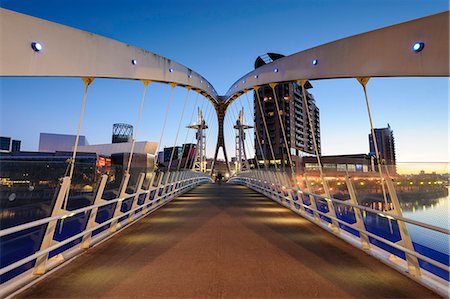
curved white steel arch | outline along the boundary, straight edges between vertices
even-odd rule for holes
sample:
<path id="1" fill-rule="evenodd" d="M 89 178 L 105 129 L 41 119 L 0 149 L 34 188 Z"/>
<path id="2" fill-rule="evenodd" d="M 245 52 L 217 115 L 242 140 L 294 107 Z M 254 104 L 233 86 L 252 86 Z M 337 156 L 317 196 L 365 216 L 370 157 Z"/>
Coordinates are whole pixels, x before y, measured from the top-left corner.
<path id="1" fill-rule="evenodd" d="M 257 86 L 278 82 L 290 82 L 299 80 L 368 77 L 449 76 L 449 11 L 379 29 L 342 39 L 290 55 L 258 68 L 248 73 L 235 82 L 226 94 L 227 102 L 231 101 L 244 92 Z M 416 53 L 412 51 L 412 47 L 415 42 L 423 42 L 425 46 L 422 52 Z M 312 64 L 312 59 L 317 59 L 317 65 Z"/>
<path id="2" fill-rule="evenodd" d="M 0 76 L 38 76 L 61 77 L 85 77 L 148 80 L 166 83 L 174 83 L 181 86 L 190 87 L 205 96 L 213 103 L 218 102 L 217 93 L 213 87 L 203 76 L 180 64 L 169 59 L 139 48 L 107 38 L 59 24 L 0 8 L 0 24 L 2 28 L 0 54 L 1 61 L 0 70 Z M 34 52 L 30 44 L 35 41 L 41 43 L 43 48 L 41 52 Z M 136 60 L 136 64 L 132 65 L 132 60 Z"/>

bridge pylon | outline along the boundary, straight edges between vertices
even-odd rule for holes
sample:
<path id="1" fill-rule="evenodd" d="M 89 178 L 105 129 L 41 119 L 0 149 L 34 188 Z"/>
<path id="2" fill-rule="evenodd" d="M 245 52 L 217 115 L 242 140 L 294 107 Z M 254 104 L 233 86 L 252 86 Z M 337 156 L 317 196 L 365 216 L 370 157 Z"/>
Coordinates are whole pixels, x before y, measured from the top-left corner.
<path id="1" fill-rule="evenodd" d="M 213 104 L 217 114 L 218 124 L 218 138 L 214 157 L 211 168 L 211 175 L 213 174 L 216 165 L 219 149 L 222 148 L 223 152 L 228 173 L 231 174 L 231 172 L 225 146 L 224 133 L 224 126 L 225 114 L 227 109 L 230 104 L 225 101 L 227 96 L 219 96 L 219 101 Z"/>
<path id="2" fill-rule="evenodd" d="M 235 171 L 238 172 L 248 170 L 250 170 L 250 165 L 247 158 L 245 147 L 245 137 L 246 139 L 245 130 L 248 129 L 253 128 L 252 126 L 245 124 L 244 117 L 244 112 L 243 108 L 240 109 L 238 117 L 234 126 L 234 129 L 236 129 L 235 148 L 235 156 L 237 160 L 236 167 Z"/>
<path id="3" fill-rule="evenodd" d="M 206 137 L 204 132 L 208 127 L 203 117 L 202 112 L 200 108 L 198 108 L 197 122 L 191 125 L 188 125 L 187 128 L 193 129 L 197 130 L 196 134 L 196 138 L 197 142 L 195 151 L 194 156 L 194 160 L 192 170 L 200 172 L 206 172 L 207 165 L 206 156 Z"/>

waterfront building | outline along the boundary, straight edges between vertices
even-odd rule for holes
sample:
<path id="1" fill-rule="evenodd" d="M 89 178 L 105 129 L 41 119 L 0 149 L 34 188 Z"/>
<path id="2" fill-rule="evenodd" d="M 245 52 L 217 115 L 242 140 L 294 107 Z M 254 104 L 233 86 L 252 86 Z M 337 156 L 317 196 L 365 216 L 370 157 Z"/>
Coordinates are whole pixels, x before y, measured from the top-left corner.
<path id="1" fill-rule="evenodd" d="M 360 175 L 373 175 L 373 173 L 371 174 L 372 168 L 371 156 L 366 154 L 350 154 L 346 155 L 340 155 L 320 156 L 321 160 L 322 166 L 324 173 L 330 174 L 334 174 L 342 176 L 346 175 L 347 173 L 351 175 L 360 174 Z M 307 173 L 319 171 L 319 166 L 316 157 L 311 156 L 307 157 L 304 157 L 302 161 L 303 167 Z"/>
<path id="2" fill-rule="evenodd" d="M 302 96 L 302 90 L 300 85 L 294 82 L 278 84 L 275 88 L 276 96 L 285 132 L 288 145 L 295 171 L 299 172 L 303 171 L 302 166 L 302 158 L 306 156 L 315 156 L 316 154 L 314 146 L 313 137 Z M 259 105 L 257 95 L 254 96 L 254 117 L 255 129 L 258 133 L 261 140 L 262 154 L 259 146 L 259 142 L 256 140 L 257 136 L 255 133 L 255 151 L 257 160 L 260 165 L 264 165 L 263 156 L 272 166 L 276 163 L 279 167 L 284 168 L 290 167 L 289 164 L 288 152 L 285 145 L 283 133 L 275 103 L 275 99 L 272 88 L 268 85 L 263 85 L 259 90 Z M 308 81 L 305 86 L 307 102 L 313 124 L 313 128 L 319 154 L 321 153 L 320 126 L 320 116 L 319 109 L 316 105 L 314 97 L 308 90 L 313 87 Z M 270 62 L 285 56 L 279 54 L 270 53 L 258 57 L 255 62 L 255 69 Z M 267 136 L 259 106 L 260 104 L 265 117 L 269 136 Z M 273 148 L 275 160 L 273 160 L 268 140 L 270 138 Z"/>
<path id="3" fill-rule="evenodd" d="M 380 157 L 381 162 L 383 165 L 387 165 L 390 170 L 396 173 L 395 169 L 396 161 L 395 145 L 393 131 L 388 123 L 387 128 L 376 128 L 374 129 L 378 150 Z M 376 157 L 375 147 L 373 137 L 371 132 L 369 135 L 369 139 L 370 155 Z"/>

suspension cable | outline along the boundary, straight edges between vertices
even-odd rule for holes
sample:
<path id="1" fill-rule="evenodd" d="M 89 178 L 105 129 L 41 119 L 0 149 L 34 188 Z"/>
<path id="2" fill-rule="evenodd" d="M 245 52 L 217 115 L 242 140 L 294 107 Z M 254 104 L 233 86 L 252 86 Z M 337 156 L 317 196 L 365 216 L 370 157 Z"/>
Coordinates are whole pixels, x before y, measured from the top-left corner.
<path id="1" fill-rule="evenodd" d="M 171 154 L 168 167 L 168 171 L 170 171 L 171 166 L 175 149 L 177 142 L 180 129 L 184 114 L 186 106 L 187 101 L 189 96 L 189 94 L 191 87 L 188 86 L 186 95 L 183 107 L 182 112 L 178 126 L 175 138 L 174 144 L 172 148 Z M 181 154 L 182 156 L 182 153 Z"/>
<path id="2" fill-rule="evenodd" d="M 196 97 L 195 102 L 193 106 L 193 109 L 191 115 L 190 120 L 188 124 L 189 126 L 192 122 L 195 111 L 195 109 L 197 105 L 199 94 L 200 93 L 196 93 Z M 185 146 L 187 143 L 187 142 L 189 131 L 188 127 L 186 130 L 185 140 L 182 149 L 182 153 L 184 152 Z M 182 160 L 183 159 L 179 159 L 179 164 L 178 162 L 177 170 L 179 170 L 181 166 Z M 189 155 L 188 155 L 185 162 L 187 162 L 188 158 Z M 190 153 L 191 148 L 190 146 L 189 151 Z"/>
<path id="3" fill-rule="evenodd" d="M 269 84 L 273 92 L 274 96 L 275 105 L 276 107 L 280 125 L 282 130 L 283 137 L 287 153 L 288 158 L 290 165 L 292 176 L 293 179 L 294 177 L 294 169 L 290 152 L 290 148 L 288 144 L 285 129 L 284 123 L 280 112 L 276 90 L 277 83 L 273 83 Z M 282 153 L 282 158 L 283 162 L 282 165 L 284 165 L 284 160 L 283 155 Z M 284 114 L 284 108 L 283 110 L 283 116 Z"/>
<path id="4" fill-rule="evenodd" d="M 80 133 L 81 127 L 83 121 L 83 117 L 84 115 L 88 89 L 90 85 L 94 80 L 94 78 L 92 77 L 83 77 L 81 78 L 85 86 L 83 97 L 81 110 L 78 123 L 76 137 L 73 151 L 71 160 L 70 160 L 69 183 L 69 184 L 66 195 L 65 195 L 64 199 L 63 210 L 67 208 L 69 194 L 71 182 L 73 175 L 75 165 L 75 161 L 78 147 Z"/>
<path id="5" fill-rule="evenodd" d="M 173 95 L 175 87 L 178 86 L 174 83 L 171 83 L 171 90 L 170 97 L 167 108 L 166 109 L 165 119 L 164 120 L 162 129 L 159 142 L 156 149 L 156 154 L 158 157 L 158 152 L 161 144 L 162 142 L 162 138 L 163 138 L 167 120 L 170 108 L 171 103 L 173 99 Z"/>
<path id="6" fill-rule="evenodd" d="M 150 82 L 150 80 L 142 80 L 143 84 L 144 84 L 144 88 L 141 100 L 140 107 L 138 114 L 138 118 L 135 127 L 136 129 L 133 135 L 133 136 L 130 153 L 128 160 L 127 167 L 125 171 L 127 173 L 129 173 L 131 164 L 132 158 L 134 151 L 136 139 L 137 133 L 138 135 L 140 121 L 142 113 L 145 100 L 145 96 L 147 91 L 147 88 Z"/>
<path id="7" fill-rule="evenodd" d="M 194 167 L 196 156 L 198 151 L 202 151 L 200 150 L 202 149 L 196 148 L 196 153 L 195 151 L 194 160 L 193 158 L 191 162 L 190 160 L 190 164 L 188 169 L 192 169 Z M 205 120 L 205 124 L 206 122 L 206 113 L 208 113 L 209 112 L 203 113 L 203 109 L 205 102 L 206 101 L 204 95 L 203 98 L 202 107 L 200 111 L 201 111 L 202 115 L 202 120 Z M 195 139 L 196 134 L 193 134 L 191 143 L 193 143 L 196 138 Z M 188 163 L 188 159 L 187 158 L 185 165 L 185 169 Z M 208 106 L 207 111 L 209 111 L 209 107 Z M 205 147 L 206 149 L 206 145 L 205 143 Z M 206 136 L 205 137 L 206 139 Z"/>
<path id="8" fill-rule="evenodd" d="M 233 114 L 233 119 L 238 119 L 239 117 L 240 110 L 232 105 L 233 104 L 229 104 L 235 109 L 230 109 L 232 114 Z M 244 147 L 244 151 L 246 151 L 249 153 L 250 153 L 248 150 L 248 143 L 247 139 L 244 138 L 243 147 Z M 246 162 L 250 167 L 250 165 L 248 162 L 248 157 L 247 157 Z M 234 128 L 234 124 L 232 120 L 232 128 Z M 243 134 L 245 134 L 245 132 L 243 129 Z M 240 100 L 240 97 L 237 98 Z M 243 110 L 242 104 L 241 107 Z M 233 133 L 235 133 L 234 131 L 233 129 Z M 237 101 L 234 102 L 237 103 Z M 259 164 L 258 167 L 259 169 Z M 244 155 L 246 156 L 248 155 Z"/>
<path id="9" fill-rule="evenodd" d="M 274 153 L 273 148 L 266 121 L 264 113 L 262 107 L 260 99 L 259 91 L 260 87 L 259 86 L 255 86 L 254 89 L 256 93 L 257 97 L 257 100 L 261 117 L 262 117 L 264 126 L 265 127 L 266 137 L 266 142 L 268 138 L 270 151 L 271 151 L 272 158 L 274 162 L 275 170 L 277 170 L 277 167 Z M 269 163 L 269 168 L 270 166 L 270 161 Z"/>
<path id="10" fill-rule="evenodd" d="M 330 197 L 328 186 L 324 176 L 322 164 L 320 154 L 318 148 L 314 129 L 310 113 L 310 111 L 307 99 L 305 87 L 307 80 L 300 80 L 297 82 L 301 85 L 302 91 L 302 96 L 304 103 L 309 124 L 311 133 L 312 135 L 314 147 L 318 163 L 320 175 L 321 177 L 323 187 L 327 198 L 331 198 Z"/>
<path id="11" fill-rule="evenodd" d="M 365 101 L 369 120 L 371 129 L 372 136 L 372 140 L 374 145 L 376 156 L 381 185 L 384 199 L 385 206 L 382 211 L 387 211 L 387 196 L 384 184 L 384 180 L 381 167 L 381 162 L 376 138 L 372 119 L 370 106 L 369 103 L 366 86 L 368 82 L 371 79 L 368 77 L 359 77 L 361 78 L 357 78 L 358 82 L 362 85 L 365 97 Z"/>
<path id="12" fill-rule="evenodd" d="M 259 130 L 257 130 L 256 124 L 254 121 L 254 130 L 256 137 L 261 153 L 262 159 L 263 157 L 264 165 L 265 169 L 267 170 L 266 160 L 264 151 L 262 149 L 261 140 L 259 134 Z M 247 92 L 245 93 L 246 97 L 247 103 L 249 110 L 250 112 L 251 110 L 250 102 L 248 97 L 248 93 Z M 258 166 L 259 164 L 259 162 L 257 161 Z M 257 159 L 257 155 L 254 156 L 256 156 L 256 160 Z M 256 147 L 255 148 L 256 150 Z"/>
<path id="13" fill-rule="evenodd" d="M 254 152 L 256 150 L 256 146 L 253 141 L 250 137 L 248 142 L 247 139 L 244 139 L 245 143 L 245 145 L 247 148 L 248 150 L 249 144 L 247 143 L 250 143 L 250 149 L 254 148 Z M 238 99 L 242 109 L 244 108 L 243 106 L 242 95 L 238 97 Z M 257 159 L 255 159 L 257 169 L 260 169 L 260 167 L 258 163 Z M 249 112 L 251 112 L 250 108 L 249 107 Z M 256 153 L 255 152 L 254 159 L 256 155 Z M 250 154 L 250 151 L 247 152 Z M 245 117 L 245 112 L 244 115 Z"/>

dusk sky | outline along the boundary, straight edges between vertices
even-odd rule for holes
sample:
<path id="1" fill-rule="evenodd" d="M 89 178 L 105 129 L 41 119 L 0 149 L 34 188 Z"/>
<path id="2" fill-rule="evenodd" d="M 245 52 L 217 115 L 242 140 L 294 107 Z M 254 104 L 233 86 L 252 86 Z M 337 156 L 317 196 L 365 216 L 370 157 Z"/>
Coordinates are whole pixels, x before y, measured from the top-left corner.
<path id="1" fill-rule="evenodd" d="M 372 1 L 366 0 L 346 1 L 230 1 L 61 1 L 35 0 L 21 1 L 1 0 L 1 7 L 98 34 L 139 47 L 174 60 L 193 69 L 207 78 L 220 94 L 224 94 L 235 80 L 253 69 L 253 64 L 257 56 L 270 51 L 287 55 L 338 39 L 448 10 L 448 1 L 422 0 Z M 448 102 L 449 78 L 376 78 L 369 81 L 368 92 L 372 107 L 375 127 L 384 127 L 389 123 L 394 131 L 398 162 L 449 162 Z M 0 135 L 22 140 L 23 150 L 37 150 L 40 132 L 75 134 L 82 99 L 83 85 L 79 78 L 1 78 Z M 309 91 L 314 95 L 321 114 L 321 133 L 323 154 L 367 153 L 369 149 L 368 140 L 369 126 L 362 89 L 355 79 L 312 81 L 313 89 Z M 96 79 L 90 88 L 82 132 L 92 144 L 111 142 L 112 123 L 121 121 L 135 125 L 143 86 L 139 81 Z M 150 84 L 138 140 L 158 140 L 170 92 L 170 85 Z M 187 90 L 176 88 L 168 126 L 162 145 L 172 147 Z M 191 91 L 182 122 L 183 128 L 178 139 L 178 145 L 185 141 L 186 130 L 194 105 L 196 95 Z M 215 118 L 209 117 L 211 132 L 208 136 L 208 156 L 212 156 L 217 136 Z M 227 119 L 227 148 L 229 157 L 234 156 L 234 136 Z M 242 97 L 247 119 L 251 123 L 253 111 L 248 111 L 246 97 Z M 187 139 L 192 142 L 193 131 Z M 3 26 L 0 30 L 14 30 Z"/>

